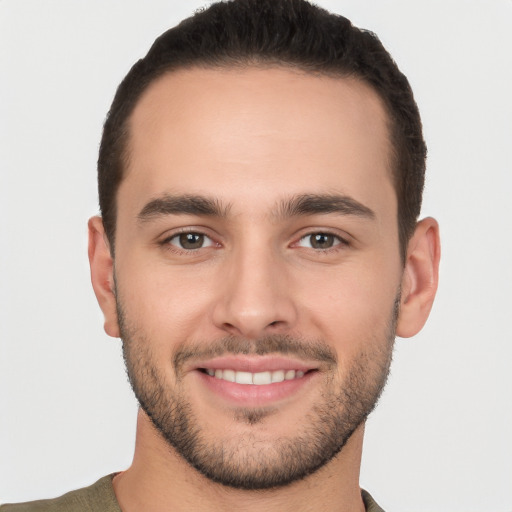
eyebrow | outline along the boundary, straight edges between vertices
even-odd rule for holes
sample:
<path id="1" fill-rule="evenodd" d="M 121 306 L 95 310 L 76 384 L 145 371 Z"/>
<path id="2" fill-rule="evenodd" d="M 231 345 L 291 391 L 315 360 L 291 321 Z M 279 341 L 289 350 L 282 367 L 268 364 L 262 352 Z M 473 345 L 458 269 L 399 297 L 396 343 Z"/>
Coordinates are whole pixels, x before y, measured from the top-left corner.
<path id="1" fill-rule="evenodd" d="M 334 214 L 348 215 L 370 219 L 375 219 L 375 212 L 358 201 L 348 196 L 337 194 L 305 194 L 292 197 L 291 199 L 281 202 L 275 216 L 284 218 L 304 215 L 327 214 L 336 213 Z"/>
<path id="2" fill-rule="evenodd" d="M 301 194 L 280 202 L 271 216 L 279 218 L 287 218 L 299 216 L 334 213 L 344 215 L 349 215 L 371 219 L 375 219 L 375 213 L 369 208 L 358 201 L 348 196 L 337 194 Z M 153 199 L 144 206 L 138 215 L 138 220 L 142 222 L 148 221 L 158 217 L 169 215 L 194 215 L 225 218 L 228 214 L 232 205 L 223 205 L 219 200 L 200 195 L 166 195 Z"/>
<path id="3" fill-rule="evenodd" d="M 138 220 L 144 222 L 161 216 L 170 215 L 192 215 L 226 217 L 230 209 L 230 205 L 222 205 L 218 200 L 198 195 L 167 195 L 154 199 L 147 203 L 138 214 Z"/>

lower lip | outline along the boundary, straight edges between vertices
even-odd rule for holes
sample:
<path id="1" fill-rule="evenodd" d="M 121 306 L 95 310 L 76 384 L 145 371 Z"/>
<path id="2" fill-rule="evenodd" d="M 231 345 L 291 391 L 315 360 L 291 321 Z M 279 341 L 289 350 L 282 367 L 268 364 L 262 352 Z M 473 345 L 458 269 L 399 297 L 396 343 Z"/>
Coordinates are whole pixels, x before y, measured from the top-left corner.
<path id="1" fill-rule="evenodd" d="M 266 385 L 240 384 L 210 376 L 200 371 L 194 371 L 208 389 L 220 397 L 237 405 L 242 405 L 246 407 L 255 407 L 269 405 L 280 400 L 287 399 L 302 390 L 319 372 L 313 371 L 306 373 L 303 377 Z"/>

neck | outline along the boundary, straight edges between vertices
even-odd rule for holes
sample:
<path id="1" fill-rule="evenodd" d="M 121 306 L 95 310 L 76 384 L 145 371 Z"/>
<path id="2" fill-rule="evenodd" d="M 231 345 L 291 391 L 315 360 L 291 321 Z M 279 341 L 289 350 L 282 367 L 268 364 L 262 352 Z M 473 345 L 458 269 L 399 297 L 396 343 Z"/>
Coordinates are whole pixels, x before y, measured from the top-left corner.
<path id="1" fill-rule="evenodd" d="M 233 489 L 213 482 L 202 475 L 175 452 L 155 429 L 145 413 L 139 410 L 134 460 L 130 468 L 114 478 L 114 491 L 123 512 L 133 512 L 139 510 L 151 510 L 155 512 L 201 510 L 205 512 L 213 512 L 237 509 L 246 512 L 265 510 L 269 512 L 304 512 L 312 510 L 337 511 L 364 511 L 358 480 L 360 467 L 364 426 L 359 427 L 345 445 L 340 454 L 318 471 L 304 479 L 281 488 L 261 491 L 252 491 Z"/>

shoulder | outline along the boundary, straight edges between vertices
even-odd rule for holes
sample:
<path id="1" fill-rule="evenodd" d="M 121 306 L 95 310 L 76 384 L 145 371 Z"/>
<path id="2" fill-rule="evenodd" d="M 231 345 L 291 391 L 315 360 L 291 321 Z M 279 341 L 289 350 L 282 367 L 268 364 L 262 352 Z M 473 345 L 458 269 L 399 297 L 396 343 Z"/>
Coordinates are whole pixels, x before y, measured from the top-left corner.
<path id="1" fill-rule="evenodd" d="M 361 492 L 366 512 L 384 512 L 384 510 L 379 506 L 368 492 L 364 490 L 361 490 Z"/>
<path id="2" fill-rule="evenodd" d="M 0 512 L 122 512 L 116 500 L 112 484 L 112 474 L 102 478 L 92 485 L 88 487 L 70 492 L 58 498 L 28 502 L 24 503 L 0 505 Z"/>

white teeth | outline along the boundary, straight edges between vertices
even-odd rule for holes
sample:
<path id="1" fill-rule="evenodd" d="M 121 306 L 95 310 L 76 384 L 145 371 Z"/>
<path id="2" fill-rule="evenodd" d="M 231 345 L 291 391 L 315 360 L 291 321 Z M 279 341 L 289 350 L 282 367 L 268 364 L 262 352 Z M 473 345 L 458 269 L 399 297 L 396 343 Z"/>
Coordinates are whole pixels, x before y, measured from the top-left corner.
<path id="1" fill-rule="evenodd" d="M 205 371 L 209 376 L 224 380 L 241 384 L 267 385 L 273 383 L 277 383 L 303 377 L 305 373 L 304 371 L 286 370 L 267 371 L 254 373 L 242 371 L 236 371 L 228 369 L 215 369 L 217 370 L 207 369 Z"/>
<path id="2" fill-rule="evenodd" d="M 234 382 L 236 381 L 235 376 L 236 372 L 234 370 L 230 370 L 226 369 L 227 370 L 223 370 L 223 379 L 226 380 L 230 382 Z"/>
<path id="3" fill-rule="evenodd" d="M 276 371 L 272 372 L 272 383 L 280 382 L 284 381 L 285 377 L 285 372 L 282 370 L 278 370 L 280 371 Z"/>
<path id="4" fill-rule="evenodd" d="M 261 372 L 252 374 L 252 383 L 258 385 L 266 385 L 271 383 L 272 382 L 271 377 L 271 372 L 267 371 L 265 372 Z"/>
<path id="5" fill-rule="evenodd" d="M 241 384 L 252 384 L 253 382 L 253 377 L 252 373 L 248 372 L 238 371 L 235 374 L 235 379 L 236 383 Z"/>

